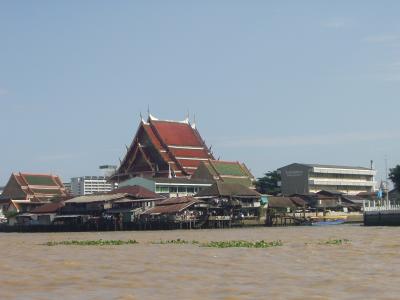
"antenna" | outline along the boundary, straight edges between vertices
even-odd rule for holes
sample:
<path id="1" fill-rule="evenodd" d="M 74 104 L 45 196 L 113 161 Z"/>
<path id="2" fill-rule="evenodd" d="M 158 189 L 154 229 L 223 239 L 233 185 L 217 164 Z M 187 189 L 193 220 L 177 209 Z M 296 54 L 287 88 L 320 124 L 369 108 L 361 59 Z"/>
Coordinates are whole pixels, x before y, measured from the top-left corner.
<path id="1" fill-rule="evenodd" d="M 148 117 L 150 117 L 150 110 L 149 103 L 147 109 Z"/>

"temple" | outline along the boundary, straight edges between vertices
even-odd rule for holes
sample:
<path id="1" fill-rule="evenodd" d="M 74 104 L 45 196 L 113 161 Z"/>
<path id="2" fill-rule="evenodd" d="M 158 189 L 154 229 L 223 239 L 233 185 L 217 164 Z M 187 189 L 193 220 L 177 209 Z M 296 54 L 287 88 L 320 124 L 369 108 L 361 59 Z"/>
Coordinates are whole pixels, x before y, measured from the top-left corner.
<path id="1" fill-rule="evenodd" d="M 119 182 L 136 176 L 145 177 L 164 177 L 168 178 L 177 177 L 190 177 L 201 163 L 201 162 L 215 159 L 197 130 L 195 125 L 190 123 L 188 119 L 181 121 L 173 121 L 159 120 L 150 114 L 146 122 L 142 119 L 136 134 L 125 156 L 116 172 L 110 179 Z"/>
<path id="2" fill-rule="evenodd" d="M 51 174 L 34 174 L 17 172 L 12 174 L 0 197 L 0 211 L 7 211 L 14 210 L 20 212 L 28 211 L 32 208 L 57 199 L 61 199 L 67 197 L 68 195 L 59 177 Z"/>

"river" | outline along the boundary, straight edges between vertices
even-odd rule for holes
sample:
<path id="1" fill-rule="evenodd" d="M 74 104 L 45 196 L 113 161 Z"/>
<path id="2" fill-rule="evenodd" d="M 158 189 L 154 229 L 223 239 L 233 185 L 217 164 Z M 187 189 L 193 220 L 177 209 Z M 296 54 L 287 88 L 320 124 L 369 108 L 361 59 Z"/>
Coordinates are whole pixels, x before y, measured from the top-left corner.
<path id="1" fill-rule="evenodd" d="M 307 299 L 398 299 L 400 294 L 400 236 L 398 227 L 366 227 L 355 225 L 340 225 L 328 227 L 316 227 L 254 228 L 211 230 L 143 231 L 86 233 L 0 233 L 0 299 L 122 299 Z M 267 241 L 282 240 L 283 246 L 257 249 L 250 248 L 209 248 L 191 244 L 178 245 L 172 244 L 152 244 L 152 241 L 178 239 L 203 242 L 228 240 Z M 119 239 L 123 240 L 136 239 L 139 244 L 112 246 L 74 246 L 66 245 L 48 246 L 42 244 L 50 241 L 75 240 Z M 343 244 L 326 244 L 326 240 L 343 240 Z"/>

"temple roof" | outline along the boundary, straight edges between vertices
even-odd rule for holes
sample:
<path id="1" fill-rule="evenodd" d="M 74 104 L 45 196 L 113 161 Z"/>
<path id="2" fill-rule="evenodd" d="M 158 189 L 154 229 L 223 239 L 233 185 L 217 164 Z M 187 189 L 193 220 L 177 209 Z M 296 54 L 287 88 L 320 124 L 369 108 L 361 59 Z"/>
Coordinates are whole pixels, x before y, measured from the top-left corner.
<path id="1" fill-rule="evenodd" d="M 142 168 L 147 168 L 147 172 L 153 173 L 153 176 L 157 176 L 157 172 L 164 172 L 165 177 L 169 175 L 168 172 L 177 177 L 190 176 L 197 168 L 201 162 L 210 159 L 214 159 L 211 153 L 195 127 L 187 119 L 183 121 L 172 121 L 160 120 L 150 115 L 147 121 L 142 121 L 130 147 L 128 148 L 127 153 L 116 173 L 114 177 L 121 176 L 136 176 L 135 172 L 140 174 L 140 171 L 132 171 L 140 163 Z"/>
<path id="2" fill-rule="evenodd" d="M 20 173 L 13 173 L 10 178 L 9 181 L 5 187 L 1 198 L 18 199 L 28 200 L 35 201 L 40 201 L 48 199 L 67 196 L 66 191 L 62 182 L 58 176 L 50 174 L 38 174 L 24 173 L 18 172 Z"/>
<path id="3" fill-rule="evenodd" d="M 244 163 L 234 162 L 230 161 L 212 160 L 208 160 L 203 162 L 199 168 L 192 177 L 197 178 L 207 177 L 211 175 L 214 180 L 223 181 L 221 182 L 240 184 L 249 187 L 253 187 L 254 177 Z"/>

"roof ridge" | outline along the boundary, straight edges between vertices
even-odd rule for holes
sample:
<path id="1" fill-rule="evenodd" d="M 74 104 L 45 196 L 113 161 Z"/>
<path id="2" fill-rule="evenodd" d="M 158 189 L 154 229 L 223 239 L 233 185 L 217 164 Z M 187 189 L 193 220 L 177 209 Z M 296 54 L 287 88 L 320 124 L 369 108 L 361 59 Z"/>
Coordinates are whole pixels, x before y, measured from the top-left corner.
<path id="1" fill-rule="evenodd" d="M 236 161 L 219 160 L 214 160 L 216 159 L 212 160 L 213 161 L 218 163 L 222 163 L 235 164 L 241 164 L 240 162 Z"/>

